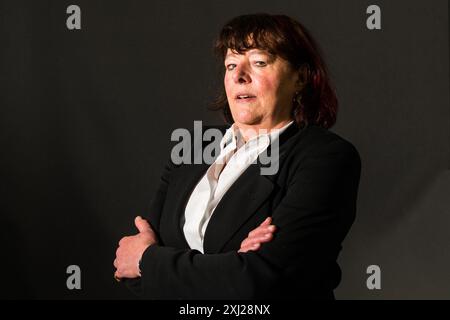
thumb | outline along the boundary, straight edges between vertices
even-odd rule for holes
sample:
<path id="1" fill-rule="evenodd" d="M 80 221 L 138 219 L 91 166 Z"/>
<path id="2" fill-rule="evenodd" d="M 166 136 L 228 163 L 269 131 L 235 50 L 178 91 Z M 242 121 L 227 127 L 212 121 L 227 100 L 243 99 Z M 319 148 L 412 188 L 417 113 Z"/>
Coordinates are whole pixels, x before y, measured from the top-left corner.
<path id="1" fill-rule="evenodd" d="M 135 225 L 137 229 L 138 229 L 140 233 L 148 231 L 151 231 L 151 228 L 149 224 L 146 220 L 139 216 L 138 215 L 135 219 Z"/>
<path id="2" fill-rule="evenodd" d="M 272 221 L 272 218 L 270 217 L 268 217 L 259 225 L 262 226 L 270 225 Z"/>

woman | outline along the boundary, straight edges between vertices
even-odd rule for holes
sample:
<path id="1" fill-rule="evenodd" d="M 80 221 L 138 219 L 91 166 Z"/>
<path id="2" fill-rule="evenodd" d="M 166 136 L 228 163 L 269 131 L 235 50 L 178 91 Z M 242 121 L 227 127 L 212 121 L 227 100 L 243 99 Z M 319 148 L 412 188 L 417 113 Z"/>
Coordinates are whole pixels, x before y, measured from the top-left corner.
<path id="1" fill-rule="evenodd" d="M 284 15 L 257 14 L 237 17 L 224 26 L 216 44 L 217 51 L 224 64 L 224 94 L 218 103 L 231 127 L 227 129 L 221 143 L 220 152 L 213 165 L 175 164 L 170 160 L 162 176 L 161 183 L 147 219 L 135 218 L 139 234 L 121 239 L 114 264 L 116 279 L 127 279 L 126 283 L 144 297 L 154 299 L 233 299 L 276 298 L 281 299 L 312 298 L 333 299 L 333 290 L 340 281 L 340 270 L 336 262 L 342 242 L 354 220 L 360 172 L 360 157 L 352 144 L 328 130 L 336 122 L 337 100 L 330 84 L 324 62 L 312 37 L 300 23 Z M 260 157 L 274 145 L 278 145 L 277 171 L 269 175 L 262 175 Z"/>

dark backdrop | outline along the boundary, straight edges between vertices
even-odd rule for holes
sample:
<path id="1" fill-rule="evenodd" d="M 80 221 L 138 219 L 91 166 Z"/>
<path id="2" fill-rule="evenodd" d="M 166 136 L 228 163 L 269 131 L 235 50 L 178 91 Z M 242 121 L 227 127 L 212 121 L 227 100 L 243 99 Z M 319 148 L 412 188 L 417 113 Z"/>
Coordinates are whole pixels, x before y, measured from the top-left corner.
<path id="1" fill-rule="evenodd" d="M 192 127 L 194 120 L 202 120 L 207 124 L 222 123 L 220 115 L 206 109 L 221 81 L 211 45 L 224 22 L 239 14 L 261 12 L 289 14 L 303 22 L 321 44 L 339 94 L 340 110 L 337 124 L 332 130 L 353 142 L 360 152 L 363 164 L 356 221 L 346 241 L 340 259 L 344 275 L 336 297 L 349 299 L 406 298 L 450 298 L 450 174 L 449 41 L 448 2 L 444 0 L 363 1 L 359 0 L 337 1 L 105 1 L 77 0 L 31 1 L 0 1 L 0 151 L 1 297 L 9 298 L 132 298 L 127 290 L 113 280 L 113 262 L 117 241 L 125 234 L 134 233 L 133 217 L 145 214 L 169 150 L 170 133 L 177 127 Z M 66 286 L 66 267 L 79 264 L 82 272 L 82 289 L 69 291 Z M 381 7 L 382 30 L 366 29 L 366 7 L 375 3 Z M 71 3 L 81 7 L 81 30 L 67 30 L 66 9 Z M 381 267 L 381 290 L 368 290 L 366 268 L 374 264 Z"/>

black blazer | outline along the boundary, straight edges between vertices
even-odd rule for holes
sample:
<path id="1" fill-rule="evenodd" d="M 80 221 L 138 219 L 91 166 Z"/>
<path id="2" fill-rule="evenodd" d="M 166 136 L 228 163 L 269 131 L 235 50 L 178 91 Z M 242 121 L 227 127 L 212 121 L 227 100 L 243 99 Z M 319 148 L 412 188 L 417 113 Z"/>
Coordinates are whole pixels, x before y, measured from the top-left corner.
<path id="1" fill-rule="evenodd" d="M 261 163 L 251 165 L 228 190 L 216 208 L 207 227 L 204 240 L 204 254 L 189 248 L 184 236 L 181 223 L 187 202 L 195 186 L 207 170 L 208 164 L 174 165 L 169 161 L 162 176 L 160 185 L 147 218 L 159 237 L 159 243 L 151 246 L 144 252 L 141 262 L 142 279 L 128 281 L 129 287 L 145 298 L 156 299 L 256 299 L 333 298 L 333 289 L 340 283 L 341 273 L 336 261 L 342 242 L 354 220 L 361 165 L 359 154 L 352 144 L 332 132 L 314 125 L 301 128 L 294 123 L 281 134 L 279 140 L 279 169 L 276 175 L 260 175 Z M 273 222 L 277 227 L 274 239 L 255 252 L 237 253 L 244 238 L 268 216 L 272 216 Z"/>

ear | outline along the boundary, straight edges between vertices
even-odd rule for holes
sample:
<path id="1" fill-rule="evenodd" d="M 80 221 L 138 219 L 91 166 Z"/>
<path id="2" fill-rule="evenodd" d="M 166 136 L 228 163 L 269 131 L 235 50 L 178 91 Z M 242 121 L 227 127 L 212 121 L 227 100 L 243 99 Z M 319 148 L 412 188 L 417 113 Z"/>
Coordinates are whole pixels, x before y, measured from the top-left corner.
<path id="1" fill-rule="evenodd" d="M 297 69 L 297 75 L 298 75 L 296 83 L 297 91 L 301 91 L 309 82 L 310 76 L 310 70 L 309 65 L 305 63 Z"/>

